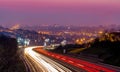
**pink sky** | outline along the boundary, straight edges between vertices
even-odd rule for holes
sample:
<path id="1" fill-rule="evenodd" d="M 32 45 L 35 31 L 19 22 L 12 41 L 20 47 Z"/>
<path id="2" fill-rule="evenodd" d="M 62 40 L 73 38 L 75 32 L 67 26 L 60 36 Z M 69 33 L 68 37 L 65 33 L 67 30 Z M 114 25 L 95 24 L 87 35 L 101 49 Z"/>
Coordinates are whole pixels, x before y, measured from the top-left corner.
<path id="1" fill-rule="evenodd" d="M 78 24 L 92 25 L 107 24 L 111 24 L 115 23 L 120 24 L 120 0 L 0 0 L 0 19 L 3 19 L 0 22 L 0 24 L 8 25 L 6 24 L 10 23 L 12 25 L 16 23 L 25 24 L 34 24 L 32 23 L 39 24 L 45 24 L 43 23 L 51 24 L 55 23 L 60 24 L 73 24 L 80 25 Z"/>
<path id="2" fill-rule="evenodd" d="M 34 2 L 64 2 L 68 3 L 73 2 L 83 2 L 96 3 L 109 3 L 107 2 L 112 3 L 116 3 L 120 2 L 119 0 L 0 0 L 5 2 L 5 1 L 9 2 L 7 1 L 12 2 L 16 2 L 14 1 L 19 2 L 21 1 L 22 2 L 28 1 L 31 2 L 29 1 Z"/>
<path id="3" fill-rule="evenodd" d="M 112 5 L 119 5 L 120 4 L 120 0 L 0 0 L 1 3 L 6 2 L 8 4 L 13 3 L 11 4 L 15 4 L 16 2 L 16 4 L 29 3 L 36 3 L 49 4 L 51 5 L 52 3 L 53 5 L 57 4 L 60 5 L 58 4 L 62 5 L 61 4 L 71 5 L 75 5 L 78 4 L 76 5 L 85 4 L 99 4 Z"/>

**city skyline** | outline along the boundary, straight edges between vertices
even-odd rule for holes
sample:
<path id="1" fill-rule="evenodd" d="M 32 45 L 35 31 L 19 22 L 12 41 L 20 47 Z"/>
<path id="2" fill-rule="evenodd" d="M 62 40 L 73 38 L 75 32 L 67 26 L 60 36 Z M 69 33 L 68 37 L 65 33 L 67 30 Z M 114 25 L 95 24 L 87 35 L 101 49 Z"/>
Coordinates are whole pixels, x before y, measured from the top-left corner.
<path id="1" fill-rule="evenodd" d="M 83 25 L 87 26 L 96 25 L 107 25 L 116 24 L 120 24 L 120 20 L 119 22 L 120 16 L 120 4 L 119 6 L 120 1 L 118 0 L 97 0 L 99 1 L 93 0 L 58 0 L 60 1 L 52 0 L 32 0 L 2 0 L 0 2 L 0 25 L 5 26 L 12 26 L 16 24 L 25 25 L 33 25 L 46 24 L 50 24 L 73 25 Z"/>

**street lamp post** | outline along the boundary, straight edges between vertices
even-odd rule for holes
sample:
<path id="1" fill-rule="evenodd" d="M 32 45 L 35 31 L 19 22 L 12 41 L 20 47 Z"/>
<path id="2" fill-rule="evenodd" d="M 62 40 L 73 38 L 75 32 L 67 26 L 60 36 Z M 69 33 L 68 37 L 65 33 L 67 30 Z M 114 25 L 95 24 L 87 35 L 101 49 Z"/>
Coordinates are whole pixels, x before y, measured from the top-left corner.
<path id="1" fill-rule="evenodd" d="M 67 43 L 66 39 L 65 41 L 64 39 L 61 43 L 62 47 L 64 47 Z M 63 49 L 63 53 L 66 53 L 66 49 Z"/>

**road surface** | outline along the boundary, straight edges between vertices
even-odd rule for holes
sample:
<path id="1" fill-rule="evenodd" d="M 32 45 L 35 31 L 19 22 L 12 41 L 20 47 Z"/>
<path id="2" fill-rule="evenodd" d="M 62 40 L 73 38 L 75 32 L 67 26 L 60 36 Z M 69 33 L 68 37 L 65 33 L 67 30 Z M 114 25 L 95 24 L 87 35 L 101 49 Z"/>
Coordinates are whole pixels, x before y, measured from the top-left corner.
<path id="1" fill-rule="evenodd" d="M 45 55 L 52 57 L 61 61 L 63 61 L 69 64 L 82 69 L 86 70 L 88 72 L 118 72 L 118 71 L 111 69 L 107 68 L 107 67 L 96 64 L 86 61 L 78 59 L 73 58 L 68 56 L 66 56 L 59 54 L 50 52 L 43 49 L 39 47 L 40 48 L 33 49 L 36 51 Z"/>
<path id="2" fill-rule="evenodd" d="M 51 59 L 47 57 L 32 50 L 33 48 L 37 48 L 35 47 L 28 47 L 30 48 L 25 48 L 25 56 L 26 54 L 25 59 L 25 63 L 30 67 L 27 67 L 31 69 L 29 70 L 27 71 L 29 72 L 73 72 L 73 71 L 62 65 Z"/>
<path id="3" fill-rule="evenodd" d="M 105 67 L 104 66 L 100 66 L 96 64 L 93 64 L 93 63 L 78 59 L 73 58 L 71 57 L 58 54 L 47 51 L 43 49 L 41 48 L 43 47 L 27 47 L 29 48 L 25 48 L 24 53 L 24 55 L 22 55 L 22 58 L 24 58 L 23 60 L 26 67 L 27 72 L 119 72 Z"/>

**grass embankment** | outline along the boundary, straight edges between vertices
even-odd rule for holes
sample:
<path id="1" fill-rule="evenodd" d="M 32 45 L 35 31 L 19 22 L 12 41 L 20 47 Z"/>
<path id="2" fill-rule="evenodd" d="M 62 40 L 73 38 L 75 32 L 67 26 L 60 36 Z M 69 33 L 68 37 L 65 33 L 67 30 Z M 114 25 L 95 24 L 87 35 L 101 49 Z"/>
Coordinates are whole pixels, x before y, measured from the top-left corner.
<path id="1" fill-rule="evenodd" d="M 70 53 L 79 53 L 87 48 L 80 48 L 78 49 L 74 49 L 69 52 Z"/>
<path id="2" fill-rule="evenodd" d="M 88 48 L 84 50 L 80 49 L 76 49 L 71 51 L 73 53 L 79 53 L 77 54 L 81 53 L 82 55 L 91 56 L 101 59 L 103 62 L 104 63 L 110 64 L 111 65 L 120 66 L 120 32 L 116 32 L 114 33 L 110 33 L 104 34 L 100 37 L 95 39 L 94 41 L 90 43 L 90 47 L 88 47 Z"/>

